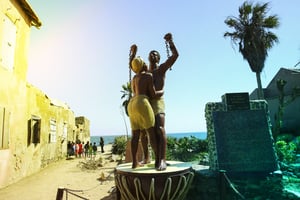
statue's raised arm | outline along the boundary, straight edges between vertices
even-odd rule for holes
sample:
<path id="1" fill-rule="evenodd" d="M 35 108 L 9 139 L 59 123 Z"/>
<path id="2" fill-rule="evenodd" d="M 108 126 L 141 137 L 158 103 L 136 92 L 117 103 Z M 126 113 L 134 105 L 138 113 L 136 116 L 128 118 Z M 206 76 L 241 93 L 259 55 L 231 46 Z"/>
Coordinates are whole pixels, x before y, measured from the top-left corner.
<path id="1" fill-rule="evenodd" d="M 165 72 L 168 69 L 172 70 L 171 69 L 172 65 L 174 64 L 177 59 L 179 55 L 177 50 L 173 41 L 173 37 L 171 33 L 166 33 L 164 37 L 166 45 L 167 53 L 168 58 L 165 63 L 164 62 L 161 66 Z M 172 54 L 170 57 L 169 53 L 169 49 L 171 50 Z"/>
<path id="2" fill-rule="evenodd" d="M 132 64 L 131 64 L 133 59 L 136 57 L 137 50 L 137 46 L 138 45 L 135 44 L 131 45 L 129 53 L 129 82 L 131 82 L 131 77 L 132 79 L 131 75 L 131 72 Z"/>

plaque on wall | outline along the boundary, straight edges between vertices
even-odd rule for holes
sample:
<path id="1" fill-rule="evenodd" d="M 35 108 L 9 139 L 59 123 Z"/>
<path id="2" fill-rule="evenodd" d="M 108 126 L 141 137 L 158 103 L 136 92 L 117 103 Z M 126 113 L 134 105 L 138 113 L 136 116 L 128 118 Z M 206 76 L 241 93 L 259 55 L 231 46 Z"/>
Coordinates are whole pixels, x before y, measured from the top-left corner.
<path id="1" fill-rule="evenodd" d="M 228 111 L 235 110 L 248 110 L 250 109 L 249 94 L 247 93 L 227 93 L 223 95 L 222 98 L 223 103 L 225 104 Z"/>
<path id="2" fill-rule="evenodd" d="M 273 147 L 273 143 L 269 128 L 266 114 L 264 110 L 237 110 L 228 112 L 219 111 L 213 112 L 213 117 L 218 163 L 219 169 L 225 170 L 229 172 L 272 172 L 277 170 L 277 165 L 275 153 Z"/>

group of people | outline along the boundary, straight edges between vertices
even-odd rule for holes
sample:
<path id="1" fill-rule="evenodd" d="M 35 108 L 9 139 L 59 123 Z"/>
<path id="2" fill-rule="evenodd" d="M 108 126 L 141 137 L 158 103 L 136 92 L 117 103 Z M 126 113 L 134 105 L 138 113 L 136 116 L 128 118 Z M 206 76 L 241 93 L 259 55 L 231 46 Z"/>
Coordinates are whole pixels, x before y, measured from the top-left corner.
<path id="1" fill-rule="evenodd" d="M 148 147 L 148 137 L 155 156 L 155 166 L 156 170 L 161 171 L 167 169 L 166 156 L 166 152 L 167 142 L 165 130 L 165 104 L 163 99 L 165 79 L 167 70 L 170 69 L 177 59 L 179 55 L 173 41 L 172 34 L 168 32 L 164 37 L 164 38 L 172 53 L 163 64 L 159 64 L 160 56 L 159 52 L 154 50 L 150 51 L 148 59 L 149 61 L 149 70 L 143 59 L 135 56 L 137 49 L 137 45 L 132 45 L 131 50 L 134 57 L 130 62 L 130 66 L 135 75 L 131 81 L 131 86 L 133 95 L 128 105 L 128 111 L 132 132 L 131 148 L 132 158 L 132 167 L 133 169 L 151 162 Z M 140 138 L 142 143 L 144 155 L 144 160 L 140 162 L 137 159 L 137 153 L 138 145 Z"/>
<path id="2" fill-rule="evenodd" d="M 74 156 L 77 158 L 86 158 L 95 159 L 97 152 L 97 146 L 95 141 L 92 145 L 88 140 L 86 144 L 85 144 L 79 140 L 75 142 L 68 141 L 67 148 L 67 158 L 71 157 L 69 156 Z"/>

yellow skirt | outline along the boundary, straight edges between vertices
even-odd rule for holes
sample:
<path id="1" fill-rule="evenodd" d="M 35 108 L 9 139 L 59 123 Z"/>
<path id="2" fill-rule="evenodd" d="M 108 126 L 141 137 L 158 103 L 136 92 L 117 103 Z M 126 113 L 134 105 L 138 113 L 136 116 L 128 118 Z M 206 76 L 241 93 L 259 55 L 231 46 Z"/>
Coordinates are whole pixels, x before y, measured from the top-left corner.
<path id="1" fill-rule="evenodd" d="M 142 130 L 147 129 L 154 126 L 155 120 L 154 113 L 150 104 L 148 96 L 144 95 L 138 95 L 133 97 L 132 97 L 128 105 L 128 112 L 130 120 L 131 128 L 133 130 Z"/>

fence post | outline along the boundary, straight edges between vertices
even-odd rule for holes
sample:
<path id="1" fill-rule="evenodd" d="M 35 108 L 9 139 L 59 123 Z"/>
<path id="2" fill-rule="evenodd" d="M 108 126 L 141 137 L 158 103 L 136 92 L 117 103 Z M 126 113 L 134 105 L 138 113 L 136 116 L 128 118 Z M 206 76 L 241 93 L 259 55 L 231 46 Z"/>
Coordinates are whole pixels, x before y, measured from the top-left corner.
<path id="1" fill-rule="evenodd" d="M 63 187 L 59 187 L 57 190 L 56 200 L 62 200 L 63 199 L 63 195 L 64 189 Z"/>

